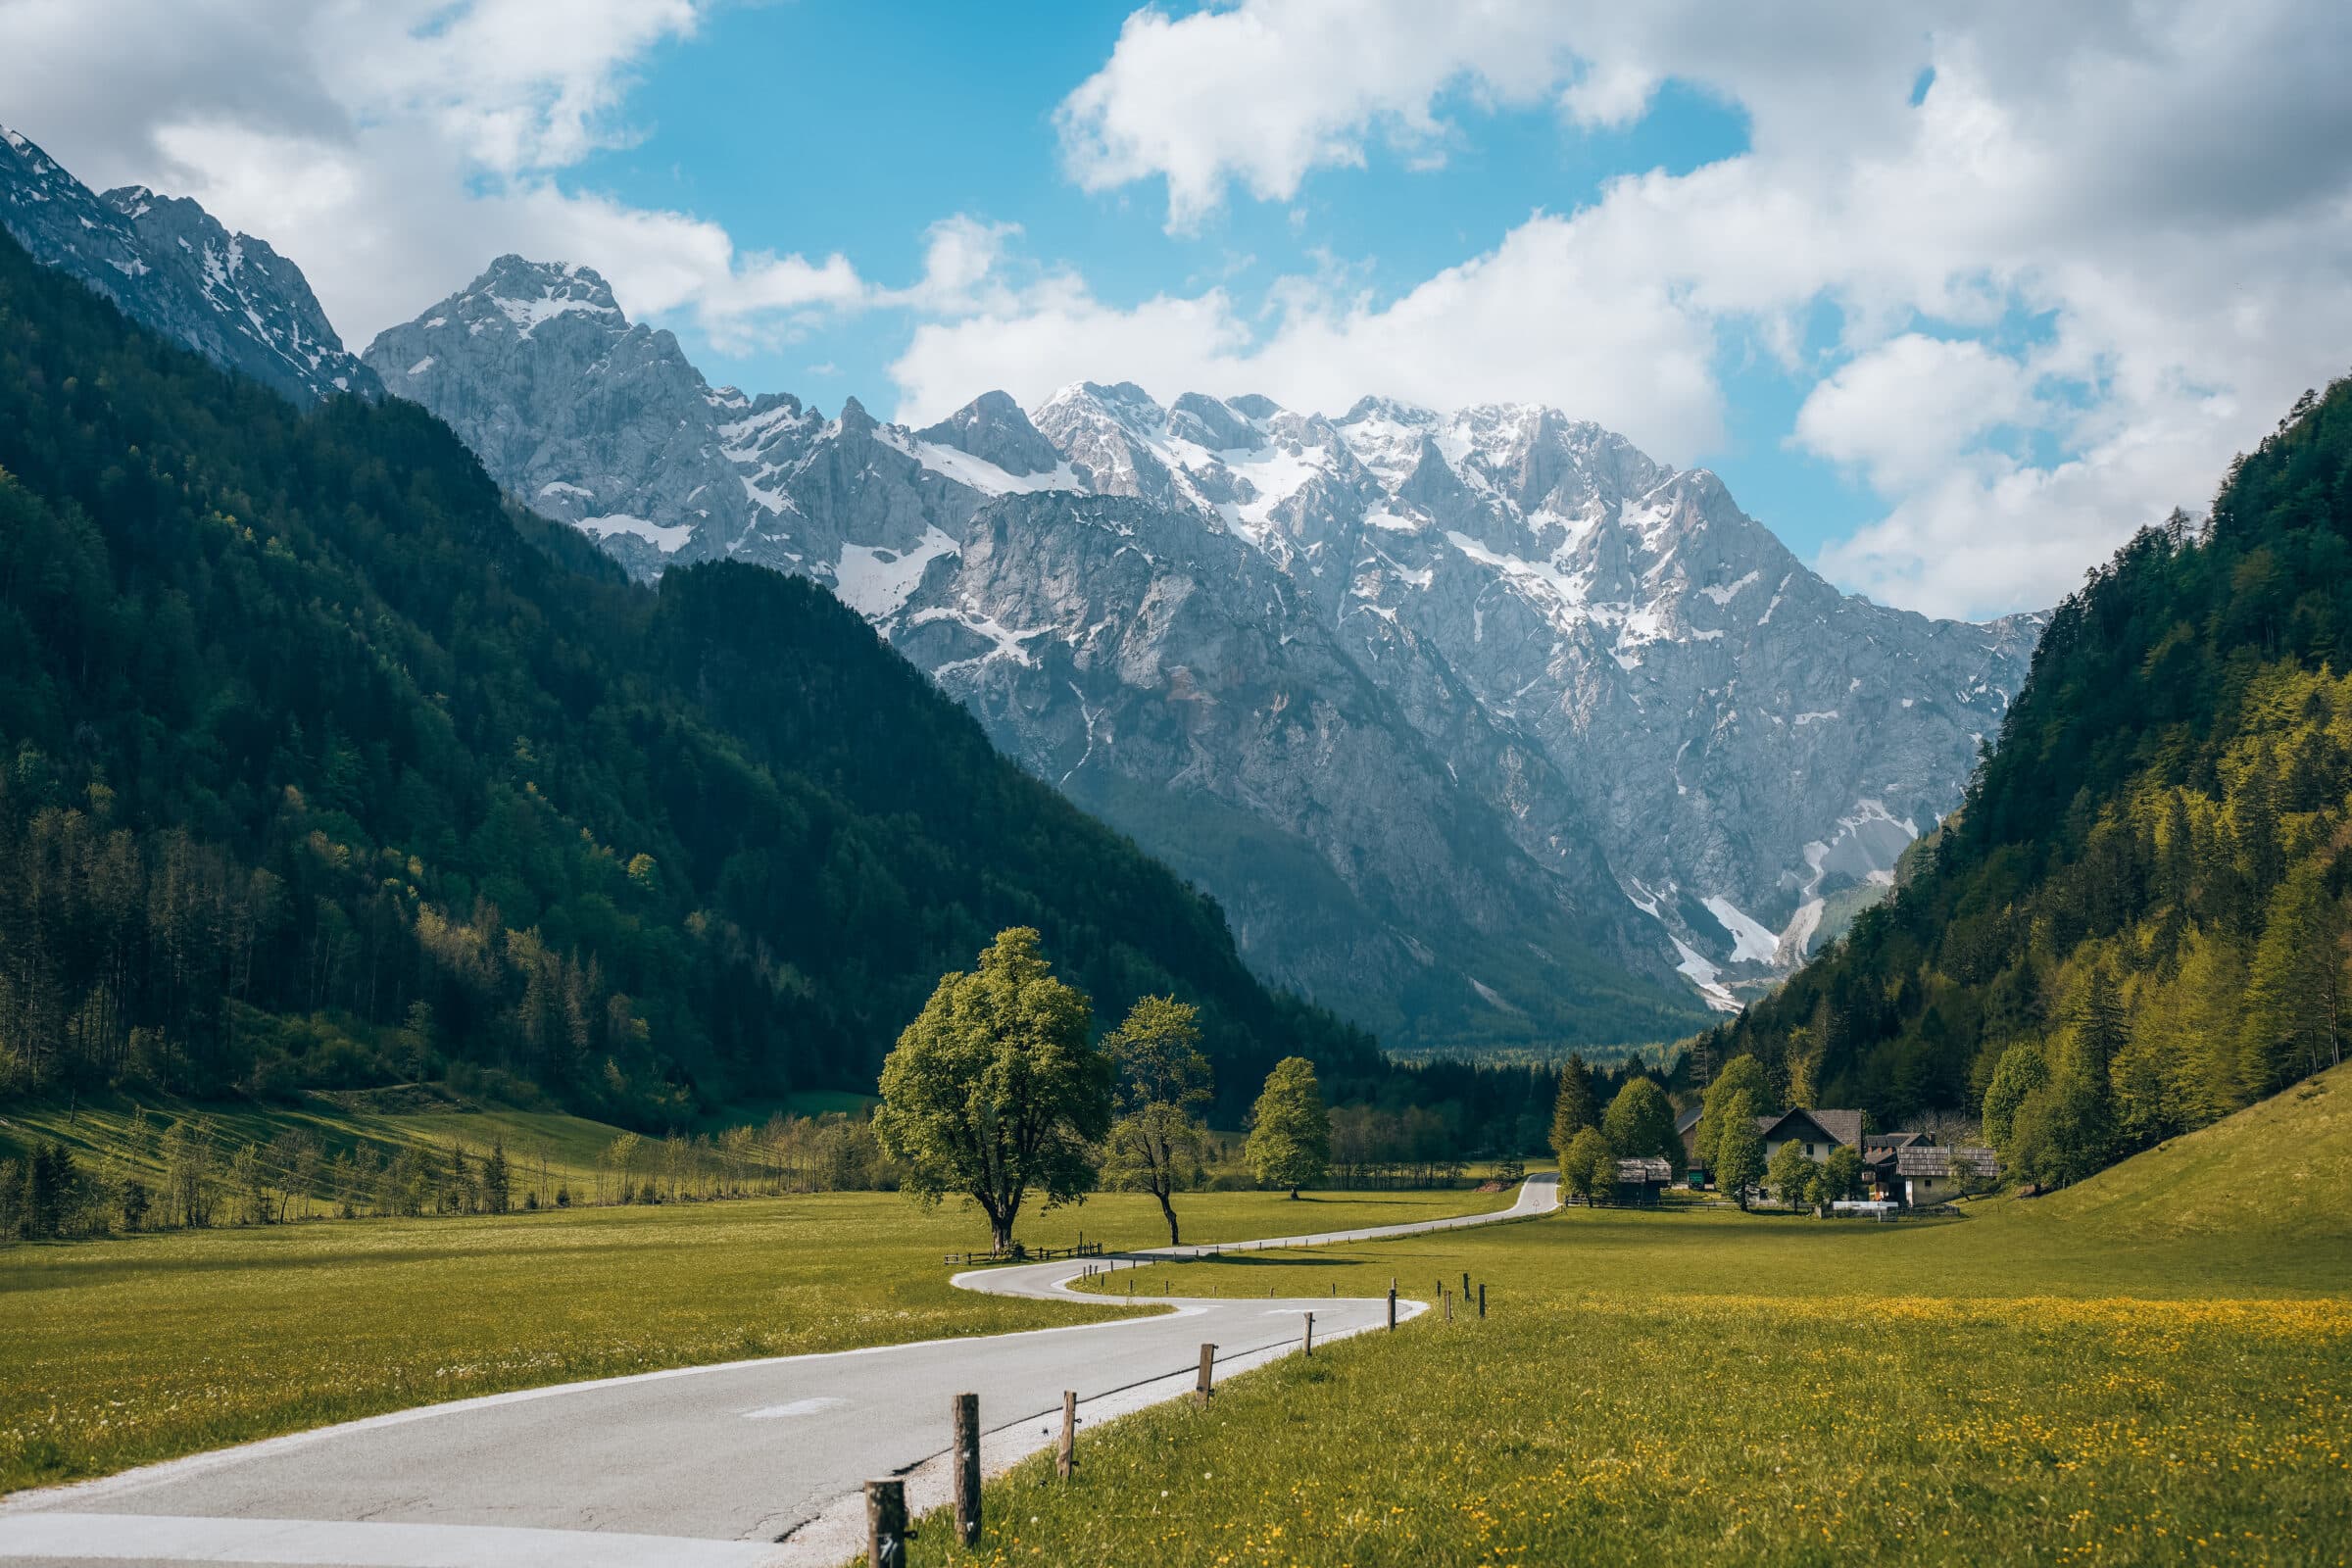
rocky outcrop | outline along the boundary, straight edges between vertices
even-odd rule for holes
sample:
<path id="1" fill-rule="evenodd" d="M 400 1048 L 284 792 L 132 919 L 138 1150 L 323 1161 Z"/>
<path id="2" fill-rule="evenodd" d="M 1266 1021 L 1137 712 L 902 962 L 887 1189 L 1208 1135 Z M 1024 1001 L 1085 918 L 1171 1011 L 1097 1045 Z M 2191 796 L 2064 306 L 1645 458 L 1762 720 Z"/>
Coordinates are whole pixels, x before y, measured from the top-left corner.
<path id="1" fill-rule="evenodd" d="M 70 273 L 114 302 L 126 316 L 231 370 L 266 384 L 297 403 L 314 403 L 341 393 L 381 396 L 376 376 L 344 349 L 299 269 L 253 236 L 229 232 L 193 201 L 162 196 L 138 185 L 95 195 L 25 137 L 0 126 L 0 222 L 37 261 Z"/>
<path id="2" fill-rule="evenodd" d="M 1164 407 L 1134 383 L 1078 383 L 1028 414 L 997 392 L 919 431 L 878 422 L 853 400 L 831 420 L 788 398 L 708 388 L 667 335 L 630 324 L 593 271 L 503 259 L 466 290 L 379 338 L 365 357 L 393 388 L 441 414 L 523 500 L 595 534 L 642 575 L 675 561 L 733 556 L 822 579 L 979 715 L 1002 747 L 1215 893 L 1255 965 L 1409 1048 L 1655 1039 L 1782 976 L 1889 880 L 1900 850 L 1952 805 L 2023 676 L 2039 621 L 1939 622 L 1838 592 L 1739 509 L 1715 475 L 1659 465 L 1611 432 L 1542 407 L 1491 406 L 1441 414 L 1369 398 L 1337 417 L 1191 392 Z"/>

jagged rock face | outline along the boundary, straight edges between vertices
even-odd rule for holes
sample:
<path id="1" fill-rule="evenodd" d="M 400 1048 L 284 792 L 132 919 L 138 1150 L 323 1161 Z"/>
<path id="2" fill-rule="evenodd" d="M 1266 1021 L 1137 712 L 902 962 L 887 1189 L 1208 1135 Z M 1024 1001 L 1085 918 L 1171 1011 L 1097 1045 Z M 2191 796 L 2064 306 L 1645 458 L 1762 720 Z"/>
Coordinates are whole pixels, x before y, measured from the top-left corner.
<path id="1" fill-rule="evenodd" d="M 1018 759 L 1219 896 L 1243 947 L 1272 975 L 1314 996 L 1352 999 L 1355 1013 L 1404 1039 L 1454 1035 L 1511 986 L 1520 1029 L 1574 1033 L 1580 1025 L 1573 986 L 1546 994 L 1540 972 L 1624 984 L 1626 968 L 1658 968 L 1621 907 L 1593 836 L 1539 754 L 1484 724 L 1474 704 L 1459 702 L 1453 751 L 1444 756 L 1400 710 L 1397 698 L 1364 673 L 1309 599 L 1257 552 L 1191 516 L 1133 500 L 1064 495 L 998 500 L 978 514 L 954 559 L 941 559 L 885 627 L 899 647 L 967 705 Z M 1533 776 L 1544 815 L 1525 824 L 1497 808 L 1499 785 Z"/>
<path id="2" fill-rule="evenodd" d="M 1001 746 L 1215 893 L 1259 970 L 1412 1045 L 1655 1037 L 1780 976 L 1888 881 L 1899 850 L 1951 806 L 2025 672 L 2038 616 L 1982 626 L 1930 620 L 1838 593 L 1739 509 L 1713 474 L 1665 467 L 1610 432 L 1545 409 L 1496 405 L 1444 415 L 1369 398 L 1335 419 L 1251 397 L 1182 396 L 1164 408 L 1133 383 L 1073 385 L 1028 415 L 998 392 L 918 432 L 877 422 L 853 401 L 829 421 L 791 399 L 710 390 L 666 335 L 630 325 L 593 273 L 504 259 L 470 288 L 370 346 L 368 364 L 446 418 L 523 500 L 594 531 L 644 575 L 671 562 L 732 556 L 823 579 L 981 717 Z"/>
<path id="3" fill-rule="evenodd" d="M 492 474 L 533 508 L 595 535 L 631 567 L 645 573 L 699 536 L 713 540 L 740 538 L 750 510 L 738 467 L 720 450 L 721 404 L 688 364 L 669 333 L 627 323 L 603 277 L 586 268 L 541 267 L 512 255 L 500 258 L 472 284 L 414 321 L 385 330 L 366 351 L 365 361 L 394 393 L 430 407 L 465 437 Z"/>
<path id="4" fill-rule="evenodd" d="M 382 393 L 375 376 L 345 350 L 298 268 L 250 235 L 229 233 L 194 201 L 164 197 L 137 185 L 95 195 L 26 138 L 0 126 L 0 220 L 36 260 L 78 277 L 139 322 L 190 348 L 227 369 L 252 377 L 298 403 L 312 403 L 345 391 L 371 397 Z"/>
<path id="5" fill-rule="evenodd" d="M 1009 475 L 1020 477 L 1053 473 L 1064 462 L 1060 453 L 1042 435 L 1010 397 L 1000 391 L 991 391 L 938 423 L 915 433 L 917 439 L 958 450 L 987 462 Z"/>

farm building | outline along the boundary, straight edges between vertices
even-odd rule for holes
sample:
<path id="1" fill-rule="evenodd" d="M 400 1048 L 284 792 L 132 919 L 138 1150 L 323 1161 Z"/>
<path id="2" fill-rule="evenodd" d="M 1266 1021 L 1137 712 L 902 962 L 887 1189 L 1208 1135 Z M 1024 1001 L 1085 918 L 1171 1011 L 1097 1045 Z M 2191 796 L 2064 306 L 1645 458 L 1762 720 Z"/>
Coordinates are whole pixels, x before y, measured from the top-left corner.
<path id="1" fill-rule="evenodd" d="M 1800 1142 L 1807 1156 L 1818 1163 L 1826 1161 L 1838 1146 L 1860 1148 L 1863 1137 L 1863 1114 L 1860 1110 L 1793 1108 L 1777 1116 L 1758 1116 L 1756 1125 L 1763 1140 L 1767 1164 L 1785 1143 Z"/>
<path id="2" fill-rule="evenodd" d="M 1899 1132 L 1885 1134 L 1871 1134 L 1866 1137 L 1862 1152 L 1865 1183 L 1871 1200 L 1902 1201 L 1901 1180 L 1896 1169 L 1898 1152 L 1904 1149 L 1930 1146 L 1933 1141 L 1929 1134 L 1918 1132 Z"/>
<path id="3" fill-rule="evenodd" d="M 1895 1150 L 1896 1172 L 1901 1188 L 1900 1200 L 1913 1208 L 1943 1202 L 1963 1192 L 1968 1185 L 1986 1185 L 1997 1178 L 1998 1166 L 1993 1150 L 1979 1148 L 1955 1149 L 1922 1145 Z"/>
<path id="4" fill-rule="evenodd" d="M 1662 1157 L 1621 1159 L 1616 1162 L 1616 1201 L 1624 1203 L 1653 1204 L 1673 1180 L 1674 1172 L 1671 1162 Z"/>

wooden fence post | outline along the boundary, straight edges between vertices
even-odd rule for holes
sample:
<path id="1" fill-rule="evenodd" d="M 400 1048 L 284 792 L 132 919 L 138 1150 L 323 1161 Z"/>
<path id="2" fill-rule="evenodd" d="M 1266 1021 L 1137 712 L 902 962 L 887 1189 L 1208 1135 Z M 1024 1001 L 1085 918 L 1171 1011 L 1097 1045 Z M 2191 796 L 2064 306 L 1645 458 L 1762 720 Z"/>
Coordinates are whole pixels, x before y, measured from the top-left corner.
<path id="1" fill-rule="evenodd" d="M 1393 1281 L 1387 1295 L 1387 1328 L 1392 1331 L 1396 1327 L 1396 1290 Z"/>
<path id="2" fill-rule="evenodd" d="M 1478 1300 L 1478 1316 L 1483 1320 L 1487 1314 L 1486 1286 L 1485 1282 L 1480 1282 L 1477 1295 Z"/>
<path id="3" fill-rule="evenodd" d="M 956 1526 L 960 1543 L 967 1546 L 975 1545 L 979 1538 L 982 1524 L 981 1497 L 980 1442 L 977 1394 L 964 1392 L 954 1397 L 955 1494 Z"/>
<path id="4" fill-rule="evenodd" d="M 1200 1348 L 1196 1396 L 1197 1403 L 1204 1409 L 1208 1403 L 1212 1393 L 1213 1363 L 1216 1345 L 1204 1343 Z"/>
<path id="5" fill-rule="evenodd" d="M 1071 1478 L 1075 1463 L 1075 1436 L 1077 1396 L 1074 1391 L 1063 1391 L 1062 1424 L 1057 1453 L 1057 1471 L 1060 1479 L 1066 1481 Z"/>
<path id="6" fill-rule="evenodd" d="M 865 1485 L 868 1528 L 868 1568 L 906 1568 L 907 1524 L 904 1481 L 897 1479 L 867 1481 Z"/>
<path id="7" fill-rule="evenodd" d="M 1313 1342 L 1314 1313 L 1309 1311 L 1304 1314 L 1305 1319 L 1304 1336 L 1304 1354 L 1311 1358 Z"/>
<path id="8" fill-rule="evenodd" d="M 1442 1289 L 1440 1294 L 1444 1316 L 1444 1320 L 1449 1323 L 1452 1319 L 1452 1304 L 1453 1298 L 1451 1293 Z"/>
<path id="9" fill-rule="evenodd" d="M 1470 1295 L 1471 1289 L 1470 1277 L 1466 1270 L 1462 1274 L 1462 1294 L 1465 1298 Z"/>

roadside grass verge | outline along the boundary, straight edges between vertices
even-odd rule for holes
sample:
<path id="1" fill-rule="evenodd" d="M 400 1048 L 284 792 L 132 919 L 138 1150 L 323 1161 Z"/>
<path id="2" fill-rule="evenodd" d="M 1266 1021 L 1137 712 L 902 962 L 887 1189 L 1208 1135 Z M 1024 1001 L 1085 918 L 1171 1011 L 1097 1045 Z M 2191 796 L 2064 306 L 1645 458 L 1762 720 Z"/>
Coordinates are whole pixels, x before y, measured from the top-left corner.
<path id="1" fill-rule="evenodd" d="M 1065 1487 L 1033 1462 L 990 1490 L 990 1529 L 976 1552 L 950 1549 L 944 1523 L 919 1542 L 915 1563 L 1760 1564 L 2047 1562 L 2343 1564 L 2352 1558 L 2352 1074 L 2348 1066 L 2046 1200 L 1974 1202 L 1963 1220 L 1884 1226 L 1675 1205 L 1655 1212 L 1573 1210 L 1533 1222 L 1378 1244 L 1185 1265 L 1175 1287 L 1183 1295 L 1258 1295 L 1271 1269 L 1286 1295 L 1377 1295 L 1395 1278 L 1409 1297 L 1484 1281 L 1492 1316 L 1428 1316 L 1234 1380 L 1205 1411 L 1167 1405 L 1082 1440 L 1078 1481 Z"/>
<path id="2" fill-rule="evenodd" d="M 1126 1309 L 994 1298 L 952 1288 L 942 1254 L 986 1245 L 986 1222 L 952 1203 L 928 1214 L 895 1194 L 838 1194 L 709 1203 L 562 1210 L 523 1215 L 339 1221 L 0 1248 L 0 1490 L 80 1477 L 322 1424 L 487 1393 L 694 1364 L 1033 1328 L 1122 1314 Z M 1513 1197 L 1452 1191 L 1331 1194 L 1295 1203 L 1279 1193 L 1189 1194 L 1177 1200 L 1189 1239 L 1212 1241 L 1388 1223 L 1505 1206 Z M 1165 1241 L 1156 1205 L 1147 1197 L 1102 1194 L 1080 1206 L 1023 1218 L 1020 1235 L 1032 1246 L 1069 1247 L 1080 1234 L 1123 1248 Z"/>
<path id="3" fill-rule="evenodd" d="M 2274 1232 L 2230 1245 L 2104 1242 L 2096 1231 L 2001 1204 L 1960 1223 L 1893 1227 L 1711 1212 L 1572 1211 L 1538 1221 L 1364 1246 L 1186 1266 L 1179 1294 L 1254 1296 L 1276 1268 L 1286 1295 L 1376 1295 L 1394 1275 L 1408 1296 L 1486 1281 L 1491 1317 L 1431 1315 L 1234 1380 L 1204 1411 L 1161 1406 L 1081 1439 L 1079 1481 L 1064 1487 L 1034 1461 L 989 1490 L 990 1528 L 977 1551 L 951 1549 L 944 1520 L 921 1534 L 915 1564 L 1523 1564 L 1927 1562 L 2343 1563 L 2352 1539 L 2352 1249 L 2297 1247 Z"/>

